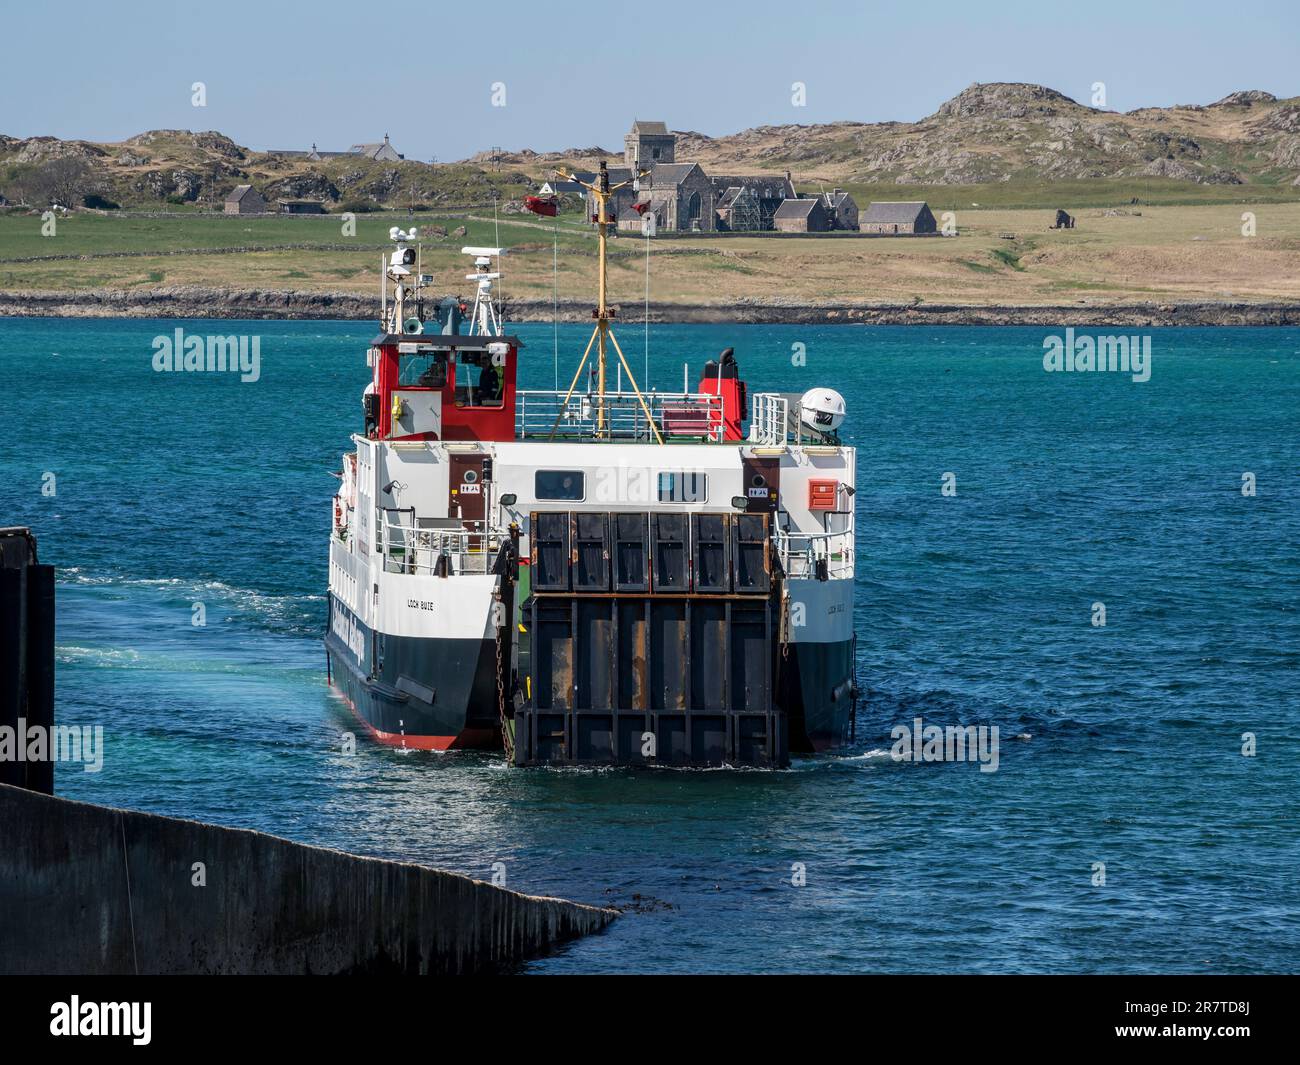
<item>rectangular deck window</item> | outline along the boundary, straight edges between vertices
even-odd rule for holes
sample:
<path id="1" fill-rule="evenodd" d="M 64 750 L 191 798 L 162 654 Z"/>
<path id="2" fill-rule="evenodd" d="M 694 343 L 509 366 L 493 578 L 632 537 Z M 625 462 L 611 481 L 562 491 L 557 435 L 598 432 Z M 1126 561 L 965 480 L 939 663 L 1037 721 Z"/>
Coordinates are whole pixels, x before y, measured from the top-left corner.
<path id="1" fill-rule="evenodd" d="M 477 407 L 500 408 L 504 405 L 504 364 L 487 352 L 463 351 L 457 354 L 455 376 L 455 403 L 461 407 Z"/>
<path id="2" fill-rule="evenodd" d="M 658 476 L 658 501 L 664 503 L 707 503 L 707 473 L 671 472 L 660 472 Z"/>
<path id="3" fill-rule="evenodd" d="M 535 496 L 536 500 L 561 501 L 582 501 L 585 497 L 585 475 L 583 471 L 541 470 L 535 472 Z"/>
<path id="4" fill-rule="evenodd" d="M 404 388 L 423 388 L 440 389 L 445 386 L 447 378 L 448 354 L 444 352 L 405 354 L 400 356 L 398 385 Z"/>

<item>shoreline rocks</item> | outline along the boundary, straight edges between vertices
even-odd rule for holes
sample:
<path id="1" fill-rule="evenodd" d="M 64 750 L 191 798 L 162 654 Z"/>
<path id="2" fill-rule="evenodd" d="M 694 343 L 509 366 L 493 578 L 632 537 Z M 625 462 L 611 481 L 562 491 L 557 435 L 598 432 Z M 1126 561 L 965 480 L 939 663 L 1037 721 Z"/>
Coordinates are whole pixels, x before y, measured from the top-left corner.
<path id="1" fill-rule="evenodd" d="M 773 303 L 746 300 L 728 304 L 660 304 L 650 307 L 651 323 L 1004 325 L 1157 327 L 1164 326 L 1249 325 L 1300 326 L 1300 302 L 1205 301 L 1180 303 L 1158 302 L 1082 305 L 839 304 Z M 152 289 L 65 291 L 0 291 L 0 317 L 279 319 L 378 320 L 376 300 L 371 293 L 283 290 L 239 290 L 199 287 L 166 286 Z M 519 322 L 550 322 L 553 314 L 551 300 L 510 300 L 506 307 L 507 320 Z M 590 322 L 590 304 L 566 300 L 559 305 L 559 320 L 566 322 Z M 627 323 L 640 322 L 640 307 L 623 319 Z"/>

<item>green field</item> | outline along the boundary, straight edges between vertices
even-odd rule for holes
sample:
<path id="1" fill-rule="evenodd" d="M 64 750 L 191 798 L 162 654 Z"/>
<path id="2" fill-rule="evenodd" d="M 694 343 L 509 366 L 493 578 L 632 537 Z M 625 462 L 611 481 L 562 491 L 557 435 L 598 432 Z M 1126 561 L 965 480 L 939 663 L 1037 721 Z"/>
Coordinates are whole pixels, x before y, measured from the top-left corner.
<path id="1" fill-rule="evenodd" d="M 927 190 L 937 214 L 954 209 L 960 234 L 953 238 L 872 238 L 847 235 L 679 235 L 650 242 L 628 235 L 611 241 L 610 298 L 639 305 L 645 297 L 646 255 L 651 255 L 651 300 L 662 305 L 724 305 L 740 300 L 812 303 L 942 303 L 1025 306 L 1069 302 L 1300 300 L 1300 203 L 1087 206 L 1057 198 L 1078 220 L 1074 230 L 1052 230 L 1052 208 L 998 209 L 963 190 L 979 208 L 946 203 Z M 505 245 L 503 290 L 512 299 L 589 301 L 596 290 L 594 231 L 577 213 L 552 221 L 512 214 L 493 220 L 490 207 L 480 212 L 380 213 L 356 215 L 356 236 L 344 237 L 342 217 L 183 215 L 170 217 L 77 213 L 58 220 L 56 236 L 43 238 L 38 214 L 0 211 L 0 291 L 81 291 L 102 288 L 136 291 L 173 287 L 373 293 L 390 226 L 423 226 L 422 269 L 435 275 L 435 291 L 464 295 L 471 290 L 462 245 Z M 1256 235 L 1242 234 L 1245 210 L 1256 217 Z"/>
<path id="2" fill-rule="evenodd" d="M 128 214 L 78 212 L 57 218 L 55 236 L 42 236 L 42 218 L 34 214 L 12 211 L 0 214 L 0 263 L 20 258 L 119 253 L 160 253 L 193 249 L 270 248 L 303 244 L 348 245 L 377 248 L 387 245 L 390 227 L 438 225 L 450 235 L 439 238 L 427 233 L 427 243 L 450 246 L 454 244 L 496 244 L 498 235 L 505 246 L 551 239 L 549 222 L 541 227 L 515 215 L 502 215 L 498 224 L 491 222 L 491 206 L 473 215 L 437 213 L 409 215 L 405 212 L 380 212 L 355 215 L 355 236 L 343 236 L 344 219 L 339 215 L 303 216 L 234 216 L 188 213 L 165 217 L 150 217 Z M 563 242 L 578 242 L 590 231 L 562 220 L 560 229 Z M 469 231 L 464 238 L 451 236 L 450 232 L 462 224 Z"/>

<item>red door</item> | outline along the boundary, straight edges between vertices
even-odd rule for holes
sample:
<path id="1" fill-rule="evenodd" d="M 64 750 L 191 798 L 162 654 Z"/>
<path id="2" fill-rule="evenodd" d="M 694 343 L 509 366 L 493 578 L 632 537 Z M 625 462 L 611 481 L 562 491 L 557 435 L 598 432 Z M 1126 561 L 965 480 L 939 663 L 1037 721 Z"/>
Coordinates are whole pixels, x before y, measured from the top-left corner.
<path id="1" fill-rule="evenodd" d="M 776 513 L 778 507 L 780 463 L 779 458 L 743 458 L 742 464 L 745 494 L 747 498 L 746 513 Z"/>
<path id="2" fill-rule="evenodd" d="M 449 517 L 458 517 L 465 523 L 467 528 L 474 527 L 469 523 L 481 523 L 485 516 L 485 494 L 487 490 L 483 482 L 483 455 L 460 455 L 452 454 L 449 463 Z"/>

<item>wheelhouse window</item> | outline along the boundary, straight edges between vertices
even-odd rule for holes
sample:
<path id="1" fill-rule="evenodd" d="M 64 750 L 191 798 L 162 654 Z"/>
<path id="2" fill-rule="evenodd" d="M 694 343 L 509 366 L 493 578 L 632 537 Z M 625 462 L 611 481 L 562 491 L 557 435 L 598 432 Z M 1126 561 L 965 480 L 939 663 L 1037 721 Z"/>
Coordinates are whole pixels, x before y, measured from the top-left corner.
<path id="1" fill-rule="evenodd" d="M 658 476 L 658 500 L 662 503 L 707 503 L 707 474 L 688 472 L 660 472 Z"/>
<path id="2" fill-rule="evenodd" d="M 535 473 L 534 495 L 536 499 L 554 501 L 582 501 L 585 497 L 585 475 L 583 471 L 540 470 Z"/>
<path id="3" fill-rule="evenodd" d="M 398 382 L 400 387 L 441 389 L 447 384 L 448 352 L 425 352 L 400 355 Z"/>
<path id="4" fill-rule="evenodd" d="M 455 378 L 455 401 L 457 406 L 499 408 L 504 405 L 504 362 L 485 351 L 462 351 L 457 354 L 457 364 Z"/>

